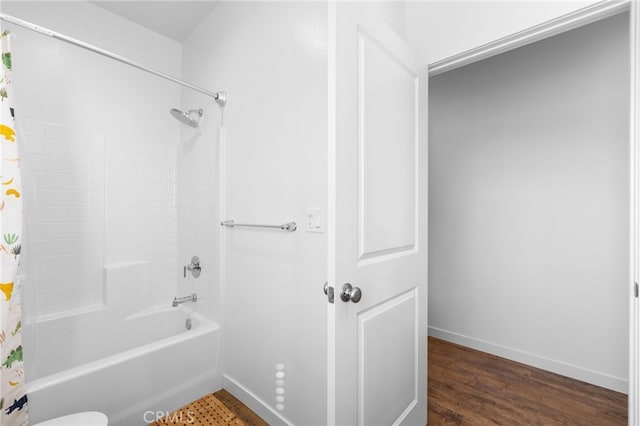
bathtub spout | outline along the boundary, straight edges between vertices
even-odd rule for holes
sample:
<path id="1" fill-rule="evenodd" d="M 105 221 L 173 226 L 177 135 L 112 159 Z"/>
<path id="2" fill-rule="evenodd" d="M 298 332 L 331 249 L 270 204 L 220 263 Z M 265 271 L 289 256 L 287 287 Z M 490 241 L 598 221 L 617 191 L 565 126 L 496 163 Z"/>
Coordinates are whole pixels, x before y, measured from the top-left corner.
<path id="1" fill-rule="evenodd" d="M 178 298 L 179 297 L 174 297 L 174 299 L 172 303 L 172 307 L 176 307 L 180 304 L 191 301 L 196 303 L 197 299 L 197 295 L 198 294 L 194 293 L 189 296 L 182 297 Z"/>

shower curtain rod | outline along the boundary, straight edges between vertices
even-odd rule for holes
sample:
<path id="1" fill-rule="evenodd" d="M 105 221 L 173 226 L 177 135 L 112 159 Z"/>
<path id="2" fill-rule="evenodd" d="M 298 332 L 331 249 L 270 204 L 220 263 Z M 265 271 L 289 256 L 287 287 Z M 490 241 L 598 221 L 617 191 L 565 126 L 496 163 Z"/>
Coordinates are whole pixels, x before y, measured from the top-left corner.
<path id="1" fill-rule="evenodd" d="M 182 80 L 160 71 L 150 68 L 119 55 L 93 45 L 84 42 L 54 31 L 4 13 L 0 13 L 0 20 L 14 24 L 27 29 L 68 43 L 99 54 L 131 66 L 160 77 L 214 98 L 221 107 L 225 105 L 226 101 L 226 96 L 225 92 L 212 92 Z"/>

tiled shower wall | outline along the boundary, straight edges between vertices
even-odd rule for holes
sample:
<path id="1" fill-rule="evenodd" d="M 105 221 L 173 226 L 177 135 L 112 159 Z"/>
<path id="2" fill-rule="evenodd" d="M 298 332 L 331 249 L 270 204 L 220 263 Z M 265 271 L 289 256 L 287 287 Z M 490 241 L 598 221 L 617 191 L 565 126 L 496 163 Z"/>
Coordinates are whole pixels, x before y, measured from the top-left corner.
<path id="1" fill-rule="evenodd" d="M 35 296 L 37 316 L 43 317 L 99 305 L 103 303 L 102 278 L 102 268 L 104 261 L 105 199 L 105 137 L 98 133 L 83 133 L 58 125 L 28 119 L 22 121 L 23 144 L 22 163 L 26 192 L 24 214 L 26 238 L 26 250 L 29 255 L 29 283 L 40 289 Z"/>
<path id="2" fill-rule="evenodd" d="M 169 108 L 181 107 L 181 90 L 179 86 L 101 56 L 19 28 L 10 28 L 17 35 L 14 47 L 14 85 L 19 136 L 22 142 L 25 221 L 25 241 L 23 255 L 23 313 L 26 323 L 26 345 L 34 341 L 29 325 L 35 322 L 103 307 L 121 309 L 124 314 L 170 303 L 177 293 L 175 277 L 181 269 L 177 259 L 177 241 L 175 178 L 176 156 L 180 140 L 180 124 L 169 116 Z M 3 11 L 112 51 L 173 75 L 181 75 L 181 45 L 131 23 L 87 2 L 10 2 L 3 6 Z"/>
<path id="3" fill-rule="evenodd" d="M 117 144 L 115 137 L 25 118 L 20 125 L 23 140 L 22 165 L 24 182 L 25 254 L 27 292 L 32 298 L 28 307 L 35 318 L 43 320 L 80 313 L 87 310 L 109 307 L 128 315 L 164 303 L 168 304 L 176 293 L 174 277 L 179 269 L 176 263 L 176 198 L 174 180 L 175 153 L 173 148 L 161 150 L 156 159 L 144 149 L 150 149 L 141 141 L 139 147 L 129 149 L 147 158 L 147 162 L 126 164 L 113 149 L 108 157 L 106 143 Z M 143 273 L 132 274 L 131 264 L 136 264 Z"/>

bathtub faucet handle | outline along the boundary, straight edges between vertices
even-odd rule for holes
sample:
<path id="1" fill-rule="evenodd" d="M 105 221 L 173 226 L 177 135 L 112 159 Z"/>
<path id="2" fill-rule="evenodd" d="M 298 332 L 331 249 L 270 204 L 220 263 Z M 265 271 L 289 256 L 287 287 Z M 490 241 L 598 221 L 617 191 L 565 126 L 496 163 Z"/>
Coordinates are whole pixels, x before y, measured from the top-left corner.
<path id="1" fill-rule="evenodd" d="M 200 261 L 198 256 L 193 256 L 189 265 L 184 266 L 183 273 L 184 278 L 188 277 L 187 276 L 187 271 L 190 271 L 194 278 L 198 278 L 200 275 L 202 267 L 200 265 Z"/>

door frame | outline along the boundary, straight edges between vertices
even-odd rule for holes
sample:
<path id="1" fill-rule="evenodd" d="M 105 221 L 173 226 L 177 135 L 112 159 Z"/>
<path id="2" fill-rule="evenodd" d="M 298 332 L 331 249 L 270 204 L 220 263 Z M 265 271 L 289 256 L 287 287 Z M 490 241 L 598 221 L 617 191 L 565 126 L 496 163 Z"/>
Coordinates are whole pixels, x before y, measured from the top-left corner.
<path id="1" fill-rule="evenodd" d="M 640 166 L 639 157 L 640 151 L 640 93 L 640 5 L 637 0 L 604 0 L 535 26 L 488 43 L 478 47 L 429 64 L 429 77 L 473 63 L 570 30 L 611 16 L 624 11 L 630 11 L 630 91 L 629 168 L 629 218 L 630 222 L 629 249 L 629 273 L 628 277 L 629 303 L 629 365 L 628 388 L 628 425 L 640 424 L 640 354 L 640 305 L 636 290 L 639 275 L 640 261 L 640 237 L 639 233 L 640 225 Z"/>

